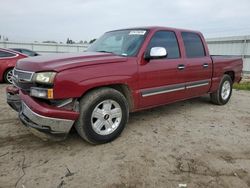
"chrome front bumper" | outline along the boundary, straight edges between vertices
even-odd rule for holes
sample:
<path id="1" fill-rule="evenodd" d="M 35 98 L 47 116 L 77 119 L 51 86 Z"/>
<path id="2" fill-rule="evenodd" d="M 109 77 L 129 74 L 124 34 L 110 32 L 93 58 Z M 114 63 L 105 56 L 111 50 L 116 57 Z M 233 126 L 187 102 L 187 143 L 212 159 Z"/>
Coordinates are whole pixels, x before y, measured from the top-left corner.
<path id="1" fill-rule="evenodd" d="M 22 122 L 26 127 L 30 128 L 33 133 L 41 138 L 46 140 L 49 139 L 60 140 L 65 139 L 74 123 L 74 121 L 73 120 L 63 119 L 54 118 L 50 117 L 46 117 L 38 114 L 34 112 L 23 102 L 21 102 L 21 106 L 19 114 L 19 117 Z"/>
<path id="2" fill-rule="evenodd" d="M 12 91 L 10 91 L 6 92 L 6 94 L 7 102 L 11 108 L 18 112 L 20 111 L 21 106 L 21 102 L 19 94 Z"/>

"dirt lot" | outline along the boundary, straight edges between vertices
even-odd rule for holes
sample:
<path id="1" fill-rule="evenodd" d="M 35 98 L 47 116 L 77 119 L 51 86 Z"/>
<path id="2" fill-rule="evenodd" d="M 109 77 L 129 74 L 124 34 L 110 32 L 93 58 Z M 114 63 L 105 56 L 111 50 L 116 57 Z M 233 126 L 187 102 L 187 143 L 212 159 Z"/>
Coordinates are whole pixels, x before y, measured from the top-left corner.
<path id="1" fill-rule="evenodd" d="M 82 140 L 75 131 L 71 132 L 67 140 L 60 142 L 45 142 L 34 136 L 24 128 L 18 120 L 17 114 L 8 107 L 5 101 L 5 94 L 4 89 L 6 85 L 0 84 L 0 187 L 20 187 L 24 188 L 41 187 L 155 187 L 166 187 L 170 188 L 187 187 L 230 187 L 235 188 L 250 187 L 250 92 L 244 91 L 234 91 L 232 99 L 227 106 L 217 106 L 210 104 L 208 96 L 131 114 L 129 123 L 120 137 L 111 143 L 97 146 L 90 145 Z"/>

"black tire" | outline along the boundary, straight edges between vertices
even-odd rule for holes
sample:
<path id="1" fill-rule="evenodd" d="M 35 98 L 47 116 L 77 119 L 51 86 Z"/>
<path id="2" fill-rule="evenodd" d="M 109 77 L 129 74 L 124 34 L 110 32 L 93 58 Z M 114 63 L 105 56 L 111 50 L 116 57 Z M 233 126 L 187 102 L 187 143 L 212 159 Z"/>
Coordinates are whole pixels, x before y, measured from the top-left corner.
<path id="1" fill-rule="evenodd" d="M 80 106 L 80 114 L 78 119 L 75 124 L 75 127 L 79 135 L 85 140 L 90 143 L 95 144 L 101 144 L 109 142 L 115 139 L 120 135 L 128 121 L 129 114 L 129 110 L 128 103 L 125 97 L 118 91 L 114 89 L 110 88 L 100 88 L 92 91 L 91 91 L 84 96 L 83 97 L 80 101 L 79 108 Z M 92 114 L 94 111 L 102 101 L 107 101 L 105 100 L 110 100 L 114 101 L 119 104 L 119 106 L 121 110 L 122 118 L 121 116 L 120 122 L 118 126 L 111 134 L 103 135 L 99 134 L 93 129 L 92 124 L 93 119 L 92 118 Z"/>
<path id="2" fill-rule="evenodd" d="M 9 77 L 10 73 L 12 74 L 13 70 L 13 68 L 10 68 L 6 70 L 4 74 L 4 81 L 9 84 L 12 84 L 12 82 Z"/>
<path id="3" fill-rule="evenodd" d="M 210 94 L 211 102 L 217 105 L 225 105 L 230 100 L 232 92 L 232 85 L 233 83 L 231 77 L 229 75 L 225 74 L 222 78 L 220 82 L 218 90 L 215 92 Z M 225 82 L 229 82 L 230 86 L 230 92 L 228 96 L 229 97 L 227 97 L 223 99 L 222 95 L 223 89 L 223 85 Z"/>

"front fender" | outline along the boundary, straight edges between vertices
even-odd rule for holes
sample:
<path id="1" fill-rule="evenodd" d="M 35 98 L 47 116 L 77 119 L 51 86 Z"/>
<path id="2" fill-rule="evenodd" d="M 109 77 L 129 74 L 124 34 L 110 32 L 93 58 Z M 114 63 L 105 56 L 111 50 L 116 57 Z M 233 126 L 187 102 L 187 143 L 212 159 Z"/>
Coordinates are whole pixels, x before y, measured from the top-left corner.
<path id="1" fill-rule="evenodd" d="M 137 66 L 135 61 L 131 61 L 129 62 L 125 62 L 109 64 L 92 66 L 84 67 L 75 69 L 71 69 L 64 71 L 58 73 L 55 79 L 54 90 L 54 98 L 56 99 L 75 98 L 79 98 L 89 90 L 98 87 L 116 84 L 124 84 L 128 86 L 132 90 L 136 89 L 137 79 Z"/>
<path id="2" fill-rule="evenodd" d="M 129 76 L 123 75 L 125 76 L 112 76 L 100 77 L 87 80 L 82 81 L 80 84 L 79 84 L 82 89 L 81 94 L 85 93 L 89 90 L 90 90 L 94 88 L 105 86 L 117 84 L 122 84 L 126 85 L 130 88 L 132 86 L 130 86 L 132 82 L 132 78 Z"/>

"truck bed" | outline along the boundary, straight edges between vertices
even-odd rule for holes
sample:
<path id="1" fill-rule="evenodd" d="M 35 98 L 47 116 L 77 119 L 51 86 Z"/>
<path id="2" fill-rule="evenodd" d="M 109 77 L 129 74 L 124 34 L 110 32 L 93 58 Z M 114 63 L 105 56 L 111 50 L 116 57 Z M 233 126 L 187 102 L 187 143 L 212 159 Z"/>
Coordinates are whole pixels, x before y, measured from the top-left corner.
<path id="1" fill-rule="evenodd" d="M 242 77 L 242 73 L 243 63 L 242 59 L 240 56 L 236 56 L 218 55 L 211 55 L 211 58 L 213 62 L 213 66 L 212 85 L 210 92 L 214 92 L 218 86 L 222 76 L 226 73 L 232 76 L 233 80 L 231 81 L 236 82 L 240 82 Z"/>

